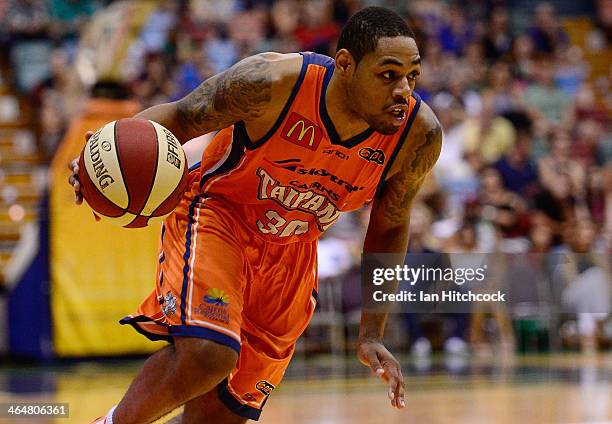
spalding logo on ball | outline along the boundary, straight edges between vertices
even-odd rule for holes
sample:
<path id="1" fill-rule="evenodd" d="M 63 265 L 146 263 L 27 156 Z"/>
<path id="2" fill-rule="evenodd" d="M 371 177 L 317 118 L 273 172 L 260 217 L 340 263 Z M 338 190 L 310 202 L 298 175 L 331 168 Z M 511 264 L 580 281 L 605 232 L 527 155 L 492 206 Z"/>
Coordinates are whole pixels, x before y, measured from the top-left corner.
<path id="1" fill-rule="evenodd" d="M 137 228 L 146 226 L 150 218 L 162 217 L 170 213 L 177 205 L 187 185 L 187 166 L 185 154 L 179 142 L 171 132 L 158 123 L 142 119 L 129 118 L 110 122 L 90 137 L 79 159 L 79 179 L 84 199 L 96 213 L 103 219 L 128 228 Z"/>

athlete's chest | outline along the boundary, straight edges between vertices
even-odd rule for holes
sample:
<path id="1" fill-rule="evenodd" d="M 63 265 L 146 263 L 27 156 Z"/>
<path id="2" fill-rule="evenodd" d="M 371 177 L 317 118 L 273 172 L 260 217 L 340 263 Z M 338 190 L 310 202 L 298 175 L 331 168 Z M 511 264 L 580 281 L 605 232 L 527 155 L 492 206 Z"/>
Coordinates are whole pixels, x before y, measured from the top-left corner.
<path id="1" fill-rule="evenodd" d="M 301 198 L 305 202 L 312 198 L 322 196 L 342 211 L 356 209 L 369 202 L 373 197 L 386 167 L 393 154 L 394 145 L 388 139 L 374 134 L 346 145 L 334 143 L 323 126 L 317 119 L 313 119 L 293 111 L 269 140 L 264 145 L 253 151 L 247 153 L 247 161 L 257 177 L 259 199 L 272 199 L 282 204 L 301 206 L 294 201 Z"/>

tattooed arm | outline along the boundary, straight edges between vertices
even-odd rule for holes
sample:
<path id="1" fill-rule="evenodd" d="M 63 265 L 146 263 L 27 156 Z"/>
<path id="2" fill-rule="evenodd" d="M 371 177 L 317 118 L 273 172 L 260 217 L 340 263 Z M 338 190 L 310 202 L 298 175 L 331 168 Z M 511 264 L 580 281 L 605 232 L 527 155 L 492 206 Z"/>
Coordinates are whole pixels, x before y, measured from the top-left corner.
<path id="1" fill-rule="evenodd" d="M 401 151 L 391 169 L 390 176 L 386 181 L 380 197 L 376 198 L 372 207 L 369 224 L 364 244 L 364 253 L 388 253 L 385 265 L 390 267 L 403 264 L 408 242 L 409 219 L 412 202 L 427 175 L 437 160 L 441 149 L 442 129 L 437 119 L 429 107 L 423 103 Z M 388 312 L 370 312 L 362 310 L 358 346 L 358 358 L 364 365 L 368 366 L 380 377 L 386 381 L 392 406 L 400 408 L 404 407 L 404 381 L 399 363 L 382 343 L 385 325 Z M 370 296 L 369 285 L 365 285 L 362 296 Z M 385 292 L 395 292 L 396 286 L 391 283 L 391 287 L 386 288 Z"/>
<path id="2" fill-rule="evenodd" d="M 301 63 L 297 64 L 296 55 L 285 55 L 274 53 L 262 53 L 245 59 L 237 63 L 227 70 L 208 79 L 186 97 L 175 102 L 157 105 L 140 113 L 135 117 L 153 120 L 163 125 L 176 135 L 182 144 L 190 139 L 209 132 L 222 129 L 239 121 L 244 121 L 248 125 L 256 121 L 255 126 L 265 127 L 275 119 L 289 95 L 290 89 L 297 77 Z M 260 132 L 256 127 L 255 132 Z"/>
<path id="3" fill-rule="evenodd" d="M 409 219 L 412 202 L 427 176 L 439 157 L 442 141 L 442 129 L 436 117 L 429 107 L 423 103 L 399 155 L 393 164 L 380 196 L 373 203 L 369 224 L 364 246 L 364 251 L 381 253 L 386 252 L 405 253 L 408 245 L 408 231 Z"/>

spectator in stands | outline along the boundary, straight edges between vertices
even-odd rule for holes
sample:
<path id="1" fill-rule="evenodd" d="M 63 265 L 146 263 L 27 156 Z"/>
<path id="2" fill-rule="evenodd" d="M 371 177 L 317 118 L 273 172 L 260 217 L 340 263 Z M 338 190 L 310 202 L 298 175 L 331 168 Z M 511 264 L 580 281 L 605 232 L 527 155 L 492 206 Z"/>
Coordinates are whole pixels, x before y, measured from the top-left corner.
<path id="1" fill-rule="evenodd" d="M 170 98 L 175 90 L 173 86 L 173 81 L 168 77 L 169 73 L 169 66 L 164 56 L 157 54 L 149 54 L 146 58 L 144 71 L 137 80 L 133 83 L 133 91 L 136 98 L 145 108 L 161 102 L 167 102 Z"/>
<path id="2" fill-rule="evenodd" d="M 519 34 L 513 41 L 511 53 L 511 60 L 513 69 L 513 73 L 518 80 L 522 83 L 525 84 L 533 80 L 536 66 L 534 49 L 532 39 L 526 34 Z"/>
<path id="3" fill-rule="evenodd" d="M 538 203 L 551 218 L 559 222 L 566 222 L 575 217 L 577 213 L 585 217 L 585 198 L 586 176 L 584 167 L 570 155 L 570 142 L 569 134 L 563 130 L 557 130 L 552 136 L 552 143 L 551 152 L 539 162 L 539 179 L 543 188 L 543 194 L 539 196 Z"/>
<path id="4" fill-rule="evenodd" d="M 567 253 L 564 261 L 558 265 L 558 273 L 556 281 L 560 283 L 563 288 L 562 299 L 564 306 L 577 313 L 578 329 L 580 336 L 581 346 L 583 353 L 593 353 L 597 348 L 597 340 L 598 324 L 606 318 L 611 309 L 610 300 L 612 293 L 612 280 L 607 255 L 599 253 L 593 251 L 596 229 L 595 225 L 589 220 L 577 220 L 568 227 L 563 248 Z"/>
<path id="5" fill-rule="evenodd" d="M 177 0 L 165 0 L 159 4 L 157 8 L 150 13 L 140 31 L 139 37 L 144 54 L 148 54 L 155 53 L 159 54 L 168 53 L 168 45 L 170 41 L 170 35 L 177 24 L 179 4 Z"/>
<path id="6" fill-rule="evenodd" d="M 498 171 L 502 179 L 504 187 L 509 190 L 528 199 L 534 196 L 538 189 L 538 169 L 529 157 L 531 137 L 527 131 L 522 131 L 517 133 L 517 139 L 515 145 L 494 164 L 494 168 Z"/>
<path id="7" fill-rule="evenodd" d="M 512 48 L 512 37 L 509 26 L 509 14 L 507 9 L 502 6 L 497 6 L 492 10 L 488 19 L 487 31 L 483 39 L 483 45 L 486 58 L 491 61 L 502 58 L 510 52 Z"/>
<path id="8" fill-rule="evenodd" d="M 6 6 L 5 23 L 12 39 L 31 38 L 42 38 L 47 36 L 50 18 L 47 2 L 40 0 L 8 0 Z"/>
<path id="9" fill-rule="evenodd" d="M 443 23 L 438 33 L 438 40 L 444 52 L 451 53 L 456 56 L 462 55 L 465 48 L 475 37 L 473 26 L 466 18 L 463 9 L 457 5 L 450 5 L 448 12 L 448 20 Z"/>
<path id="10" fill-rule="evenodd" d="M 566 46 L 568 42 L 568 38 L 560 23 L 559 19 L 556 15 L 554 7 L 551 2 L 542 2 L 537 5 L 535 9 L 535 18 L 533 27 L 530 29 L 529 34 L 533 42 L 536 52 L 550 55 L 555 53 L 560 48 Z"/>
<path id="11" fill-rule="evenodd" d="M 294 33 L 298 25 L 299 19 L 299 6 L 295 0 L 281 0 L 273 4 L 269 12 L 267 37 L 263 39 L 261 44 L 255 48 L 256 52 L 274 51 L 284 53 L 299 51 L 300 47 L 299 41 L 295 38 Z"/>
<path id="12" fill-rule="evenodd" d="M 204 56 L 210 65 L 215 74 L 220 72 L 229 67 L 234 63 L 240 59 L 240 46 L 229 36 L 226 24 L 220 23 L 212 28 L 208 37 L 203 46 L 203 52 Z"/>
<path id="13" fill-rule="evenodd" d="M 612 192 L 612 186 L 605 186 L 606 180 L 606 173 L 612 170 L 612 168 L 608 167 L 609 169 L 593 166 L 588 170 L 587 177 L 587 185 L 586 194 L 588 210 L 595 224 L 602 227 L 605 223 L 606 215 L 606 209 L 612 205 L 606 205 L 608 193 Z"/>
<path id="14" fill-rule="evenodd" d="M 431 103 L 444 128 L 444 141 L 438 161 L 433 171 L 442 190 L 448 194 L 446 207 L 450 216 L 460 216 L 463 212 L 463 206 L 465 202 L 476 197 L 479 185 L 477 172 L 464 158 L 463 136 L 465 123 L 465 112 L 461 99 L 445 92 L 436 95 Z"/>
<path id="15" fill-rule="evenodd" d="M 555 126 L 567 124 L 571 111 L 570 104 L 572 100 L 556 86 L 554 81 L 555 63 L 550 57 L 541 57 L 536 63 L 533 83 L 529 85 L 524 95 L 524 103 L 537 129 L 544 132 L 554 129 Z"/>
<path id="16" fill-rule="evenodd" d="M 551 227 L 547 224 L 545 220 L 534 220 L 532 223 L 529 234 L 530 247 L 529 251 L 533 253 L 548 253 L 551 249 L 553 245 L 553 233 Z"/>
<path id="17" fill-rule="evenodd" d="M 464 148 L 467 153 L 476 153 L 481 157 L 485 164 L 489 164 L 493 163 L 512 148 L 515 142 L 516 134 L 515 129 L 509 121 L 495 113 L 494 105 L 495 97 L 493 92 L 487 89 L 482 91 L 482 108 L 478 117 L 474 118 L 467 118 L 464 131 Z"/>
<path id="18" fill-rule="evenodd" d="M 339 34 L 340 28 L 338 24 L 333 21 L 332 8 L 332 2 L 329 0 L 314 0 L 302 3 L 302 9 L 300 17 L 300 23 L 294 32 L 294 35 L 299 42 L 302 50 L 306 50 L 326 54 L 330 54 L 330 49 L 331 43 Z"/>
<path id="19" fill-rule="evenodd" d="M 574 98 L 576 93 L 588 76 L 589 70 L 587 65 L 583 59 L 583 54 L 581 48 L 577 46 L 567 46 L 557 49 L 555 56 L 556 63 L 555 66 L 555 73 L 554 77 L 556 85 L 570 98 Z"/>
<path id="20" fill-rule="evenodd" d="M 424 204 L 416 204 L 413 208 L 410 224 L 410 241 L 405 263 L 410 267 L 417 268 L 424 266 L 433 269 L 447 269 L 449 265 L 445 255 L 441 254 L 429 231 L 431 224 L 431 213 Z M 445 322 L 451 322 L 452 330 L 444 343 L 444 349 L 447 354 L 456 355 L 462 355 L 467 353 L 467 344 L 465 340 L 468 323 L 468 315 L 464 313 L 444 314 Z M 408 313 L 404 315 L 404 320 L 411 344 L 411 354 L 418 358 L 425 357 L 431 353 L 432 348 L 431 343 L 424 333 L 418 313 Z M 428 292 L 438 281 L 420 280 L 407 287 L 401 287 L 402 289 Z"/>
<path id="21" fill-rule="evenodd" d="M 73 59 L 78 42 L 79 33 L 81 29 L 96 11 L 102 6 L 101 1 L 97 0 L 81 0 L 77 1 L 71 0 L 50 0 L 50 15 L 51 19 L 50 32 L 56 40 L 61 40 L 62 47 L 69 53 L 70 59 Z"/>
<path id="22" fill-rule="evenodd" d="M 511 71 L 510 63 L 505 61 L 496 61 L 488 68 L 488 87 L 491 91 L 493 96 L 493 107 L 496 114 L 501 116 L 509 113 L 513 113 L 521 109 L 522 105 L 520 96 L 521 88 L 514 80 Z"/>
<path id="23" fill-rule="evenodd" d="M 481 175 L 482 186 L 479 195 L 479 202 L 481 206 L 481 211 L 480 216 L 494 225 L 501 236 L 499 247 L 500 251 L 526 251 L 526 246 L 522 237 L 526 235 L 528 228 L 527 206 L 524 200 L 515 193 L 505 189 L 503 185 L 499 172 L 493 167 L 489 167 L 484 169 Z"/>
<path id="24" fill-rule="evenodd" d="M 9 39 L 8 44 L 10 51 L 10 59 L 11 67 L 14 71 L 17 88 L 27 93 L 48 75 L 48 64 L 51 53 L 51 45 L 48 35 L 50 20 L 47 2 L 40 0 L 10 0 L 6 6 L 5 23 Z"/>

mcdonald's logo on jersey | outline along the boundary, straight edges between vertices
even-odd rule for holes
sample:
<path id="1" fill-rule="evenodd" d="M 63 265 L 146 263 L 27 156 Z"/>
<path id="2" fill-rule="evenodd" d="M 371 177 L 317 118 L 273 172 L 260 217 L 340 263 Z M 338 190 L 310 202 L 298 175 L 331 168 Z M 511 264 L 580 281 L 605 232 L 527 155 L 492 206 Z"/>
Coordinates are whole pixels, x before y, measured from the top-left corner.
<path id="1" fill-rule="evenodd" d="M 285 124 L 281 133 L 282 138 L 296 145 L 307 148 L 311 150 L 316 151 L 321 141 L 323 135 L 322 130 L 311 121 L 295 112 L 292 112 Z"/>

